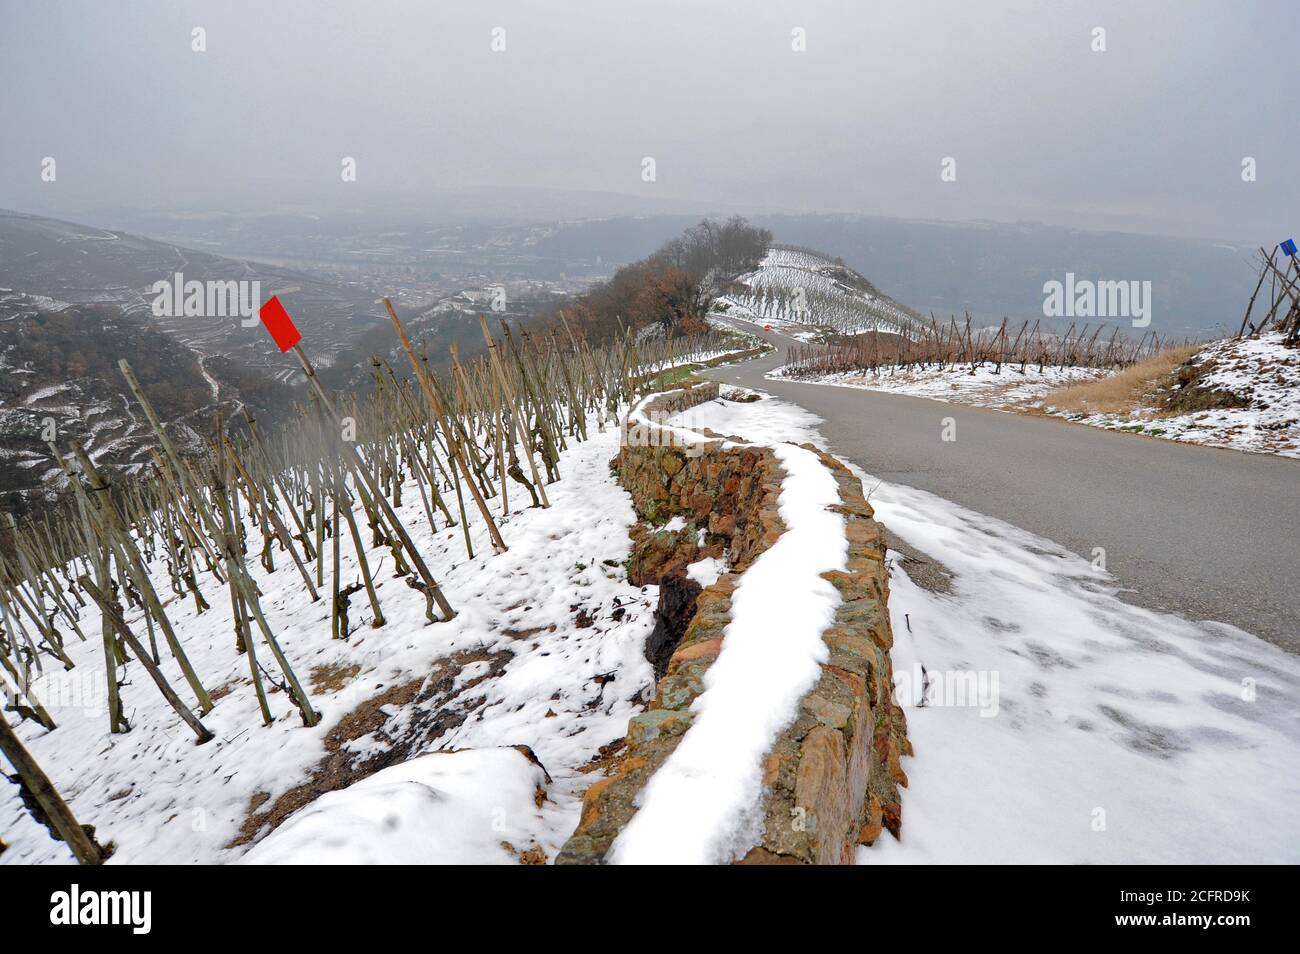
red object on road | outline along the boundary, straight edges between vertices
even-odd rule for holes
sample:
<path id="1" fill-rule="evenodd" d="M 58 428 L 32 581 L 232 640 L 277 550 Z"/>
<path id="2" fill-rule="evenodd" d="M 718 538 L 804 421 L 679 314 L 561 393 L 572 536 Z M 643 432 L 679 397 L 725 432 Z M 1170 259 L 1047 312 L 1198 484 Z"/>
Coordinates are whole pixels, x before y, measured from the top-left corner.
<path id="1" fill-rule="evenodd" d="M 766 324 L 763 326 L 763 330 L 768 332 L 772 331 L 772 327 L 770 324 Z"/>
<path id="2" fill-rule="evenodd" d="M 260 319 L 274 340 L 281 352 L 286 352 L 302 340 L 302 336 L 277 296 L 272 296 L 259 310 Z"/>

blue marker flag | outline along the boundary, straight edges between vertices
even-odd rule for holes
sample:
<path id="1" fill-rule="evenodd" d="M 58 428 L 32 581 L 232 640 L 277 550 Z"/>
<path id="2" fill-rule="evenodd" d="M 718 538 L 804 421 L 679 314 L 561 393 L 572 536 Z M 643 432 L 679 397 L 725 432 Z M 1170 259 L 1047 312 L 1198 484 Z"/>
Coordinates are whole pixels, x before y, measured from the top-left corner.
<path id="1" fill-rule="evenodd" d="M 1297 245 L 1295 239 L 1289 239 L 1281 242 L 1281 250 L 1289 257 L 1294 257 L 1297 253 Z"/>

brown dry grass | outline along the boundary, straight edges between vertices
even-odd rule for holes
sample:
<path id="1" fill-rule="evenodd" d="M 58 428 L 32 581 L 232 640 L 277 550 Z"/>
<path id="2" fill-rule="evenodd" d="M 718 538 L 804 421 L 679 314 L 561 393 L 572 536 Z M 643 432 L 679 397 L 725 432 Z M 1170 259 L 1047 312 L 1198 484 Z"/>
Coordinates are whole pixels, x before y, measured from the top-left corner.
<path id="1" fill-rule="evenodd" d="M 1177 368 L 1201 349 L 1202 345 L 1187 345 L 1164 350 L 1151 357 L 1111 375 L 1095 380 L 1065 386 L 1049 393 L 1042 400 L 1042 407 L 1050 406 L 1067 413 L 1090 414 L 1128 414 L 1138 407 L 1150 407 L 1157 403 L 1153 395 L 1157 387 L 1169 380 Z"/>

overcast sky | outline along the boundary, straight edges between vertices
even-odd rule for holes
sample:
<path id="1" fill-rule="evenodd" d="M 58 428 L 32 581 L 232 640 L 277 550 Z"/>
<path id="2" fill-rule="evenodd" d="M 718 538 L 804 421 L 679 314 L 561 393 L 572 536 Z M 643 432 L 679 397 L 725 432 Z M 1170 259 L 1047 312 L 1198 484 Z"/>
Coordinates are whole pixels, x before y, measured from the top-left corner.
<path id="1" fill-rule="evenodd" d="M 0 0 L 0 207 L 86 218 L 107 207 L 249 209 L 278 201 L 412 210 L 440 190 L 506 186 L 601 191 L 738 209 L 869 213 L 919 218 L 1016 220 L 1272 242 L 1300 230 L 1299 5 L 1292 0 L 993 1 L 779 2 L 764 0 L 513 0 L 497 3 L 462 0 L 264 0 L 88 2 Z M 344 156 L 357 159 L 357 182 L 340 180 Z M 1242 182 L 1242 158 L 1257 160 L 1257 182 Z M 41 181 L 42 159 L 56 159 L 56 182 Z M 944 157 L 956 159 L 956 182 L 939 178 Z M 206 30 L 206 53 L 191 50 L 195 27 Z M 643 158 L 655 159 L 655 182 L 642 181 Z M 1106 52 L 1092 51 L 1096 27 L 1105 28 Z M 805 30 L 806 51 L 792 50 L 794 29 Z M 505 29 L 505 51 L 491 49 L 496 27 Z"/>

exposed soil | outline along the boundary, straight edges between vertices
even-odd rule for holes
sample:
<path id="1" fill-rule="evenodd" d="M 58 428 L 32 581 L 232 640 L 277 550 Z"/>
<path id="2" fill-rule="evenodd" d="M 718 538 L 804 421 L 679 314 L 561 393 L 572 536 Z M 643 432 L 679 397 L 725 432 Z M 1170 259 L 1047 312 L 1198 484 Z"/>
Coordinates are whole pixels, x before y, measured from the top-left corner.
<path id="1" fill-rule="evenodd" d="M 1250 407 L 1250 401 L 1243 396 L 1228 390 L 1205 387 L 1200 382 L 1218 366 L 1211 360 L 1196 364 L 1189 361 L 1179 366 L 1166 382 L 1162 382 L 1159 392 L 1162 396 L 1161 402 L 1164 409 L 1174 414 L 1183 414 L 1208 410 Z"/>
<path id="2" fill-rule="evenodd" d="M 347 664 L 341 663 L 324 664 L 313 667 L 309 674 L 312 691 L 318 694 L 338 692 L 360 672 L 360 664 Z"/>
<path id="3" fill-rule="evenodd" d="M 469 649 L 437 661 L 427 677 L 389 687 L 349 711 L 328 733 L 324 742 L 327 754 L 317 765 L 308 780 L 279 796 L 264 812 L 262 808 L 271 798 L 266 791 L 252 795 L 247 814 L 238 834 L 226 847 L 246 846 L 279 826 L 284 820 L 325 793 L 342 789 L 387 767 L 402 762 L 430 748 L 431 743 L 466 720 L 485 700 L 469 691 L 482 682 L 499 676 L 513 655 L 508 651 L 489 652 Z M 348 749 L 348 744 L 372 734 L 386 747 L 380 753 L 364 759 Z M 456 688 L 456 677 L 466 665 L 478 662 L 489 662 L 488 671 Z M 324 678 L 354 678 L 356 672 L 342 676 L 350 667 L 318 667 Z M 398 721 L 383 710 L 389 706 L 407 710 Z M 404 727 L 401 733 L 384 731 L 393 722 Z"/>

